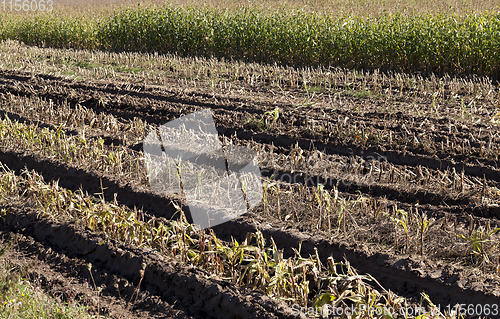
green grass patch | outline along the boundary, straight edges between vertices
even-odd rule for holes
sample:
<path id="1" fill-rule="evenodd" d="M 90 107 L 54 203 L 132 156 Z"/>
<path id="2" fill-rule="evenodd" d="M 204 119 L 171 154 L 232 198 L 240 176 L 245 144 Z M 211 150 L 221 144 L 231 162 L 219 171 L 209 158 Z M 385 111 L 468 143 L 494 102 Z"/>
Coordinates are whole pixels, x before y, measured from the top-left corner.
<path id="1" fill-rule="evenodd" d="M 320 93 L 325 92 L 325 88 L 321 86 L 317 85 L 310 85 L 312 86 L 307 86 L 306 91 L 308 93 Z"/>
<path id="2" fill-rule="evenodd" d="M 65 318 L 69 319 L 76 318 L 92 318 L 92 316 L 88 315 L 85 307 L 75 304 L 71 304 L 65 303 L 44 293 L 44 292 L 22 277 L 22 272 L 12 266 L 2 258 L 0 261 L 0 318 L 18 319 L 31 318 Z M 0 243 L 1 254 L 5 254 L 9 244 L 4 243 Z"/>
<path id="3" fill-rule="evenodd" d="M 385 96 L 382 94 L 376 94 L 369 90 L 364 90 L 358 91 L 352 90 L 349 90 L 342 92 L 341 95 L 346 96 L 357 98 L 366 98 L 370 97 L 375 98 L 382 98 Z"/>
<path id="4" fill-rule="evenodd" d="M 140 67 L 120 66 L 122 67 L 117 67 L 116 70 L 120 72 L 131 73 L 139 73 L 143 71 L 144 71 L 144 69 Z"/>

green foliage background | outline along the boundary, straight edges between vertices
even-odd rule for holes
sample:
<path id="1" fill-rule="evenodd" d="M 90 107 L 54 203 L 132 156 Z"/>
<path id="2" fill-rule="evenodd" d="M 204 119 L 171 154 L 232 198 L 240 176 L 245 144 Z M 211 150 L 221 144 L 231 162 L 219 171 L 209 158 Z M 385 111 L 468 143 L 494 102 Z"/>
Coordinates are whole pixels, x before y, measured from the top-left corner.
<path id="1" fill-rule="evenodd" d="M 337 16 L 297 11 L 277 10 L 270 12 L 254 9 L 225 10 L 206 8 L 180 7 L 171 5 L 160 7 L 139 6 L 117 10 L 108 16 L 101 14 L 96 17 L 47 14 L 19 17 L 2 15 L 0 26 L 0 39 L 15 39 L 30 45 L 102 50 L 171 53 L 187 56 L 206 56 L 300 67 L 309 66 L 336 66 L 361 69 L 373 69 L 458 75 L 469 74 L 483 75 L 498 78 L 500 74 L 500 14 L 493 13 L 469 14 L 462 16 L 440 13 L 425 15 L 386 14 L 376 17 Z"/>

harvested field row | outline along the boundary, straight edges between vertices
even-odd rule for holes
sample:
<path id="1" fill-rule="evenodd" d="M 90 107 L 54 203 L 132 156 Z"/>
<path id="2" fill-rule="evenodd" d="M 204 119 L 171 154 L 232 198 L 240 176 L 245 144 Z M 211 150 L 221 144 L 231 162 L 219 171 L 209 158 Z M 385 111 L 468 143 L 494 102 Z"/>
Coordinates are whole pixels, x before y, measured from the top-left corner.
<path id="1" fill-rule="evenodd" d="M 256 211 L 257 215 L 262 213 L 268 218 L 272 215 L 274 215 L 283 221 L 289 214 L 287 227 L 293 226 L 294 223 L 300 222 L 305 233 L 310 232 L 317 232 L 318 227 L 324 231 L 325 221 L 333 217 L 334 232 L 329 234 L 325 232 L 325 236 L 335 235 L 337 237 L 342 238 L 345 234 L 344 228 L 350 231 L 351 227 L 359 226 L 363 231 L 359 232 L 371 232 L 375 235 L 370 240 L 376 239 L 376 245 L 382 245 L 381 247 L 389 248 L 393 245 L 389 219 L 384 214 L 380 214 L 380 218 L 385 218 L 379 230 L 367 230 L 363 228 L 372 223 L 370 217 L 366 215 L 371 211 L 377 213 L 377 209 L 372 205 L 381 205 L 383 196 L 377 196 L 381 198 L 368 199 L 365 207 L 361 209 L 355 205 L 350 208 L 355 210 L 346 211 L 345 216 L 348 216 L 346 226 L 341 225 L 339 234 L 335 226 L 339 206 L 333 206 L 329 217 L 326 213 L 326 207 L 322 207 L 314 202 L 315 192 L 320 190 L 315 187 L 305 187 L 289 186 L 283 182 L 281 192 L 289 194 L 291 190 L 295 199 L 295 207 L 286 202 L 283 197 L 271 195 L 276 189 L 269 193 L 272 198 L 280 198 L 281 202 L 282 208 L 278 208 L 276 200 L 271 200 Z M 78 167 L 84 165 L 84 162 L 80 162 L 75 166 L 59 163 L 48 158 L 30 154 L 32 151 L 29 150 L 23 155 L 12 150 L 4 150 L 4 159 L 1 161 L 10 165 L 17 165 L 18 170 L 23 169 L 22 164 L 28 164 L 27 166 L 43 173 L 47 180 L 53 180 L 60 179 L 60 183 L 71 189 L 76 190 L 82 185 L 84 190 L 94 193 L 101 192 L 99 179 L 103 180 L 102 184 L 108 199 L 113 199 L 113 193 L 118 193 L 117 200 L 124 203 L 128 201 L 129 206 L 144 207 L 149 213 L 155 213 L 154 206 L 158 207 L 156 211 L 164 214 L 159 216 L 165 216 L 165 204 L 170 200 L 154 194 L 147 190 L 139 190 L 124 183 L 117 181 L 120 176 L 115 176 L 114 180 L 105 174 L 117 175 L 114 171 L 103 172 L 94 172 L 87 170 L 87 172 L 83 169 L 77 170 Z M 368 272 L 374 275 L 386 287 L 410 298 L 418 299 L 418 291 L 423 291 L 434 290 L 434 285 L 441 285 L 443 288 L 436 290 L 436 296 L 441 303 L 445 304 L 451 302 L 458 302 L 466 299 L 466 295 L 473 289 L 480 290 L 474 294 L 477 302 L 489 302 L 495 298 L 496 294 L 493 282 L 495 282 L 493 277 L 482 278 L 484 283 L 479 289 L 476 282 L 463 281 L 458 282 L 477 269 L 474 265 L 475 260 L 471 259 L 472 268 L 468 268 L 469 270 L 458 269 L 459 266 L 447 268 L 447 274 L 442 273 L 436 278 L 432 279 L 433 276 L 427 274 L 435 272 L 428 269 L 434 269 L 439 266 L 428 266 L 428 262 L 426 258 L 420 257 L 416 257 L 417 259 L 422 258 L 419 269 L 423 269 L 414 281 L 418 281 L 421 278 L 429 278 L 425 280 L 431 280 L 432 284 L 415 284 L 417 288 L 411 289 L 404 289 L 398 284 L 400 277 L 392 277 L 387 275 L 388 270 L 384 270 L 387 266 L 391 264 L 390 260 L 394 261 L 406 258 L 408 251 L 405 251 L 404 239 L 402 239 L 399 245 L 395 244 L 394 255 L 386 256 L 380 253 L 376 254 L 380 260 L 388 260 L 388 262 L 379 262 L 381 269 L 374 273 L 368 269 Z M 76 110 L 75 117 L 81 116 L 84 120 L 78 124 L 78 121 L 68 121 L 69 116 L 64 123 L 54 123 L 50 124 L 46 123 L 47 127 L 52 125 L 51 130 L 57 130 L 57 124 L 68 124 L 65 127 L 75 130 L 75 134 L 80 129 L 84 128 L 87 135 L 97 138 L 104 134 L 105 135 L 106 130 L 101 130 L 97 127 L 90 126 L 91 118 L 86 118 L 88 110 L 72 108 L 70 104 L 61 103 L 57 100 L 53 104 L 53 109 L 57 108 L 62 111 L 61 114 L 70 114 L 71 110 Z M 433 244 L 433 232 L 438 231 L 438 225 L 442 225 L 445 221 L 446 209 L 443 207 L 423 207 L 419 212 L 424 212 L 429 215 L 429 219 L 434 218 L 440 218 L 426 237 L 426 241 L 430 242 L 429 250 L 425 252 L 432 252 L 434 258 L 437 255 L 444 254 L 438 250 L 450 242 L 443 241 L 437 244 Z M 461 203 L 457 202 L 455 214 L 457 213 L 456 224 L 461 233 L 470 236 L 475 231 L 486 230 L 486 221 L 478 218 L 473 218 L 472 223 L 462 215 L 458 215 Z M 286 163 L 293 163 L 285 158 L 277 155 L 286 153 L 286 149 L 279 152 L 281 154 L 272 154 L 269 150 L 269 146 L 246 142 L 250 144 L 254 147 L 260 147 L 260 153 L 262 158 L 267 160 L 266 168 L 273 169 L 277 166 L 281 166 L 286 167 Z M 303 162 L 305 158 L 307 163 L 312 165 L 302 165 L 303 173 L 313 173 L 328 178 L 328 174 L 320 170 L 315 172 L 314 161 L 319 160 L 313 158 L 321 154 L 314 151 L 302 150 L 296 147 L 295 152 L 302 152 Z M 412 203 L 403 201 L 403 196 L 396 196 L 395 201 L 388 201 L 379 212 L 383 210 L 391 215 L 391 207 L 398 207 L 406 212 L 412 212 Z M 351 164 L 350 169 L 353 175 L 352 180 L 355 180 L 364 175 L 359 167 L 363 163 L 359 160 L 351 161 L 340 156 L 336 159 L 326 158 L 326 162 L 343 161 Z M 221 237 L 230 241 L 232 236 L 236 236 L 241 233 L 242 226 L 230 226 L 236 222 L 230 222 L 216 232 Z M 338 240 L 325 246 L 325 255 L 322 248 L 319 252 L 324 259 L 330 254 L 335 254 L 337 260 L 342 258 L 336 248 L 331 248 L 340 245 Z M 348 197 L 351 196 L 353 201 L 357 200 L 353 194 L 359 186 L 355 185 L 352 190 L 346 189 L 337 189 L 339 202 L 345 201 L 349 201 Z M 127 130 L 127 126 L 122 124 L 127 123 L 128 119 L 120 118 L 111 113 L 109 120 L 118 123 L 118 129 L 112 133 L 119 133 Z M 322 209 L 325 209 L 323 219 L 319 222 L 313 218 L 311 219 L 307 212 L 318 212 L 321 214 Z M 439 297 L 440 293 L 450 288 L 446 285 L 458 286 L 457 290 L 451 293 L 446 297 Z M 491 197 L 489 192 L 482 196 L 476 197 L 471 203 L 484 200 L 488 196 L 493 199 L 494 193 L 492 188 Z M 436 177 L 442 177 L 441 173 L 436 172 L 434 177 L 428 179 L 422 186 L 429 181 L 429 187 L 433 183 L 437 183 Z M 467 256 L 469 252 L 463 244 L 460 250 L 456 252 L 460 257 Z M 14 109 L 10 108 L 9 112 L 14 111 L 19 112 L 18 116 L 30 116 L 26 111 L 19 109 Z M 291 247 L 290 242 L 277 240 L 276 242 L 279 247 Z M 385 178 L 380 180 L 390 184 L 390 169 L 387 169 L 387 173 L 383 174 Z M 370 198 L 370 189 L 361 189 L 364 197 Z M 36 112 L 43 115 L 39 118 L 28 119 L 31 121 L 41 120 L 48 117 L 47 115 L 43 116 L 44 112 Z M 12 104 L 19 105 L 18 97 L 13 96 Z M 473 188 L 480 184 L 480 180 L 473 184 L 467 184 L 468 187 Z M 248 217 L 247 225 L 251 225 L 251 220 L 259 218 L 254 216 Z M 354 234 L 355 241 L 362 241 L 368 239 L 359 237 Z M 359 261 L 355 262 L 362 266 L 365 257 L 359 257 Z M 496 227 L 495 220 L 487 226 L 491 229 Z M 410 181 L 403 178 L 400 182 L 402 186 L 406 184 Z M 363 256 L 358 250 L 354 249 L 353 255 Z M 300 212 L 294 219 L 293 215 L 294 209 Z M 312 242 L 304 245 L 311 245 L 318 244 L 317 240 Z M 411 233 L 412 240 L 417 237 L 415 233 Z M 334 154 L 325 154 L 322 156 L 339 156 Z M 491 264 L 487 264 L 485 269 L 491 269 Z M 387 189 L 381 189 L 381 195 L 388 190 Z M 106 108 L 101 106 L 103 116 Z M 454 234 L 450 233 L 449 241 L 453 238 Z M 395 167 L 392 163 L 388 162 L 389 167 Z M 48 103 L 39 100 L 40 105 Z M 353 219 L 357 222 L 354 224 L 349 224 Z M 493 260 L 495 256 L 493 253 L 489 258 Z M 393 185 L 393 190 L 401 186 Z M 447 280 L 457 274 L 452 281 Z M 285 207 L 292 207 L 292 210 L 286 210 Z M 404 170 L 404 173 L 409 176 L 411 174 Z M 364 181 L 360 180 L 358 184 L 362 185 Z M 341 240 L 350 240 L 348 236 Z M 362 220 L 365 215 L 366 225 Z M 341 172 L 334 172 L 333 176 Z M 336 191 L 333 187 L 329 191 Z M 312 162 L 307 162 L 312 157 Z M 125 147 L 129 143 L 123 143 Z M 398 182 L 392 181 L 392 185 Z M 289 235 L 283 235 L 285 239 Z M 295 239 L 292 243 L 298 243 Z M 414 250 L 411 254 L 417 254 Z M 394 219 L 399 216 L 393 215 Z M 271 234 L 266 231 L 265 235 Z M 301 162 L 299 156 L 297 161 Z M 324 163 L 318 166 L 323 167 Z M 287 154 L 287 156 L 292 156 L 292 154 Z M 400 211 L 395 208 L 395 212 Z M 488 180 L 490 183 L 495 181 Z M 450 256 L 445 254 L 448 259 Z M 299 167 L 294 168 L 296 171 Z M 469 175 L 467 178 L 472 179 Z M 235 142 L 239 142 L 236 138 Z M 30 99 L 37 99 L 32 97 Z M 427 176 L 434 176 L 430 174 Z M 323 194 L 320 196 L 327 196 Z M 415 226 L 416 220 L 413 225 Z"/>
<path id="2" fill-rule="evenodd" d="M 496 200 L 500 195 L 496 181 L 490 182 L 485 190 L 483 190 L 484 181 L 474 177 L 466 176 L 464 172 L 432 170 L 420 166 L 416 168 L 394 165 L 382 157 L 366 161 L 357 157 L 346 157 L 334 155 L 327 155 L 318 151 L 305 151 L 297 147 L 288 152 L 283 149 L 260 145 L 253 142 L 243 142 L 257 152 L 262 172 L 267 177 L 274 175 L 275 179 L 286 180 L 314 186 L 321 182 L 330 191 L 334 185 L 342 191 L 349 191 L 353 193 L 360 190 L 376 195 L 380 194 L 409 203 L 419 200 L 421 204 L 441 205 L 445 202 L 452 206 L 470 206 L 466 209 L 476 215 L 498 216 Z M 13 127 L 10 121 L 3 123 L 16 131 L 33 131 L 25 136 L 24 140 L 19 138 L 19 133 L 9 134 L 16 136 L 14 144 L 26 146 L 26 138 L 31 139 L 36 135 L 40 136 L 37 140 L 48 140 L 35 143 L 42 155 L 56 156 L 66 162 L 79 162 L 79 166 L 117 175 L 128 180 L 132 180 L 147 186 L 147 179 L 142 162 L 142 153 L 118 147 L 105 146 L 103 139 L 99 139 L 102 131 L 109 144 L 109 136 L 106 132 L 112 127 L 115 136 L 129 136 L 135 140 L 144 135 L 144 124 L 139 122 L 140 128 L 132 122 L 128 125 L 123 125 L 111 115 L 106 115 L 106 122 L 101 122 L 92 111 L 81 108 L 74 109 L 65 104 L 58 107 L 58 124 L 64 123 L 65 128 L 73 129 L 73 139 L 57 138 L 58 134 L 65 133 L 61 128 L 52 124 L 37 123 L 41 131 L 29 125 L 33 120 L 23 120 L 27 126 Z M 35 108 L 37 117 L 29 116 L 34 120 L 54 118 L 54 106 L 51 102 L 46 109 L 42 100 L 16 100 L 12 97 L 10 105 L 28 105 L 29 112 L 19 109 L 9 108 L 28 115 L 32 113 Z M 68 144 L 73 151 L 62 149 L 59 143 Z M 93 128 L 94 123 L 101 123 L 105 129 Z M 20 115 L 9 113 L 9 118 L 21 119 Z M 230 140 L 231 144 L 242 144 L 238 139 Z M 113 139 L 114 143 L 123 144 L 117 139 Z M 480 205 L 488 203 L 487 209 Z M 51 132 L 42 128 L 51 128 Z M 84 156 L 77 156 L 78 152 Z"/>
<path id="3" fill-rule="evenodd" d="M 138 317 L 146 316 L 156 318 L 173 317 L 178 318 L 199 317 L 210 318 L 230 317 L 249 318 L 292 318 L 290 310 L 285 310 L 283 306 L 258 293 L 245 291 L 226 282 L 207 278 L 206 273 L 194 268 L 181 265 L 173 261 L 161 258 L 150 250 L 134 248 L 95 234 L 81 226 L 70 223 L 59 223 L 37 218 L 34 212 L 27 212 L 25 208 L 8 207 L 9 211 L 1 227 L 1 234 L 4 239 L 16 237 L 12 232 L 18 233 L 15 243 L 20 251 L 31 259 L 52 269 L 41 270 L 40 275 L 35 268 L 31 275 L 50 276 L 44 280 L 56 278 L 56 271 L 63 279 L 56 283 L 64 288 L 68 298 L 75 298 L 77 293 L 83 290 L 88 294 L 90 289 L 83 289 L 77 285 L 67 285 L 72 277 L 77 282 L 88 282 L 100 288 L 98 293 L 91 291 L 92 296 L 88 301 L 94 308 L 93 313 L 106 315 L 113 318 Z M 88 273 L 92 270 L 92 278 Z M 133 304 L 128 304 L 131 299 Z"/>
<path id="4" fill-rule="evenodd" d="M 355 155 L 367 158 L 383 157 L 397 165 L 417 166 L 417 163 L 432 169 L 453 169 L 457 172 L 464 170 L 466 174 L 482 178 L 484 174 L 494 181 L 500 180 L 496 164 L 497 148 L 496 135 L 490 134 L 487 127 L 461 124 L 461 131 L 471 128 L 472 132 L 457 135 L 457 123 L 443 126 L 433 134 L 437 136 L 433 142 L 421 138 L 425 131 L 422 127 L 416 128 L 421 133 L 411 132 L 416 125 L 414 120 L 407 121 L 394 127 L 386 126 L 378 131 L 393 142 L 381 140 L 373 128 L 375 125 L 367 114 L 367 125 L 347 124 L 348 116 L 342 117 L 331 115 L 326 118 L 324 112 L 320 115 L 318 110 L 316 116 L 328 125 L 316 125 L 314 113 L 308 114 L 300 124 L 307 129 L 297 131 L 297 117 L 293 114 L 298 112 L 293 106 L 272 104 L 274 109 L 278 109 L 276 121 L 265 111 L 256 109 L 254 115 L 247 113 L 251 101 L 239 100 L 241 112 L 232 112 L 230 104 L 221 105 L 215 97 L 215 103 L 198 102 L 189 98 L 177 98 L 168 93 L 139 93 L 128 90 L 103 88 L 104 94 L 83 98 L 78 91 L 87 88 L 98 92 L 100 87 L 78 84 L 76 89 L 71 88 L 55 93 L 32 91 L 43 87 L 29 84 L 25 91 L 23 82 L 15 82 L 14 86 L 5 83 L 2 87 L 4 92 L 33 95 L 59 103 L 66 101 L 72 106 L 82 105 L 105 117 L 110 114 L 127 121 L 140 116 L 140 120 L 155 124 L 162 124 L 176 117 L 201 108 L 209 108 L 213 110 L 219 132 L 229 137 L 236 133 L 240 139 L 253 139 L 262 143 L 269 143 L 289 149 L 296 143 L 305 150 L 312 146 L 329 154 Z M 47 83 L 42 82 L 44 88 L 55 87 L 64 87 L 59 82 L 57 86 L 52 80 Z M 138 127 L 145 129 L 141 121 L 130 124 L 133 131 Z M 353 115 L 355 122 L 360 123 L 360 116 Z M 434 145 L 439 148 L 429 149 L 429 145 Z M 289 119 L 289 123 L 283 123 L 283 118 Z M 113 133 L 118 132 L 115 124 Z M 422 117 L 419 123 L 424 123 Z"/>

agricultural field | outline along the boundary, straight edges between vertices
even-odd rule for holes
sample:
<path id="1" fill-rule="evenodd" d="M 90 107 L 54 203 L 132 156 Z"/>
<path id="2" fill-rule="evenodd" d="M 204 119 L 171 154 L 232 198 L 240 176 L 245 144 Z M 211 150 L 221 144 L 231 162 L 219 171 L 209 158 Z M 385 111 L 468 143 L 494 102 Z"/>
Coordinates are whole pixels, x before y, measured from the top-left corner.
<path id="1" fill-rule="evenodd" d="M 54 306 L 47 318 L 102 318 L 299 318 L 322 317 L 365 318 L 500 318 L 500 88 L 498 84 L 500 68 L 500 2 L 449 1 L 431 2 L 425 8 L 413 1 L 290 1 L 256 2 L 223 0 L 209 2 L 176 1 L 172 4 L 111 1 L 94 4 L 60 1 L 52 13 L 2 13 L 0 26 L 0 317 L 28 317 L 26 300 L 43 294 Z M 161 192 L 151 187 L 146 168 L 144 138 L 168 122 L 207 108 L 211 112 L 221 145 L 245 147 L 255 153 L 262 177 L 262 192 L 257 206 L 237 218 L 204 230 L 196 229 L 185 195 Z M 154 37 L 149 34 L 159 25 L 168 25 Z M 287 23 L 298 33 L 283 32 Z M 348 308 L 359 312 L 340 315 Z"/>

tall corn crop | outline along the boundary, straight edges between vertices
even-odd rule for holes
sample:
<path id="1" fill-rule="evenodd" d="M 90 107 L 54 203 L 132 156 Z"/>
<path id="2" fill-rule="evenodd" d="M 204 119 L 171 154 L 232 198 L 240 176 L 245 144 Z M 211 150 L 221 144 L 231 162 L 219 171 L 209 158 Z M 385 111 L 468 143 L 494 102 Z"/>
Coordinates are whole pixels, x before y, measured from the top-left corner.
<path id="1" fill-rule="evenodd" d="M 169 53 L 194 56 L 209 56 L 294 66 L 340 66 L 348 68 L 377 69 L 410 72 L 464 74 L 477 74 L 500 78 L 500 13 L 471 14 L 463 16 L 448 14 L 416 15 L 389 14 L 376 17 L 360 17 L 338 16 L 296 11 L 283 11 L 265 12 L 253 9 L 223 10 L 169 6 L 159 7 L 139 7 L 118 10 L 110 16 L 83 20 L 48 15 L 25 18 L 19 23 L 9 23 L 9 19 L 2 19 L 0 37 L 20 40 L 28 44 L 81 48 L 97 48 L 105 50 Z"/>
<path id="2" fill-rule="evenodd" d="M 42 14 L 28 17 L 10 16 L 4 15 L 0 17 L 0 40 L 12 39 L 13 40 L 18 40 L 30 45 L 55 47 L 60 48 L 83 48 L 92 49 L 96 48 L 98 44 L 94 38 L 97 31 L 95 28 L 97 27 L 96 20 L 91 20 L 88 18 L 65 16 L 67 17 L 58 17 L 55 15 Z"/>

